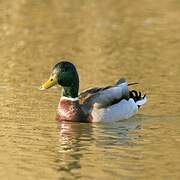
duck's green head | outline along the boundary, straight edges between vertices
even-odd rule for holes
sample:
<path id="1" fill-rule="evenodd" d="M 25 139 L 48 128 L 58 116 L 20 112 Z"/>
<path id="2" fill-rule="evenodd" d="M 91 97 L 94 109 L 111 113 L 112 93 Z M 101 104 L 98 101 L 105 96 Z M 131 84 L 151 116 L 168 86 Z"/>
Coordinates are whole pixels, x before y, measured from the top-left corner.
<path id="1" fill-rule="evenodd" d="M 64 96 L 74 98 L 78 96 L 79 84 L 79 79 L 77 71 L 74 65 L 71 63 L 67 61 L 62 61 L 58 63 L 53 67 L 53 68 L 52 72 L 48 81 L 43 84 L 40 89 L 43 90 L 50 88 L 58 84 L 63 87 L 62 92 L 62 96 Z"/>

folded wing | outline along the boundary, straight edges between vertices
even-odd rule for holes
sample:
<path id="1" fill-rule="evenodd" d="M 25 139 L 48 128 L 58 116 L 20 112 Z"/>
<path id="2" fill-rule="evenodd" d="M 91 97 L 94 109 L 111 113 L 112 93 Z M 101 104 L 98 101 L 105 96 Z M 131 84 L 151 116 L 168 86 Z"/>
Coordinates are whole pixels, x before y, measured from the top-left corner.
<path id="1" fill-rule="evenodd" d="M 109 86 L 102 88 L 95 88 L 89 89 L 83 92 L 79 95 L 80 102 L 90 108 L 93 106 L 93 107 L 98 108 L 104 108 L 106 107 L 114 104 L 117 103 L 123 99 L 129 99 L 130 95 L 127 82 L 124 80 L 120 80 L 113 86 Z"/>

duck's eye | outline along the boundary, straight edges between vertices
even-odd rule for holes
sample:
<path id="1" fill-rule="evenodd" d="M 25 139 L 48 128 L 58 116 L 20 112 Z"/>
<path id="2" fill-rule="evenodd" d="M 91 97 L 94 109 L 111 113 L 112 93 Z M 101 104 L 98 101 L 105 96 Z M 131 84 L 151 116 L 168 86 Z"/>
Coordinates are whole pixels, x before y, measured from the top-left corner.
<path id="1" fill-rule="evenodd" d="M 49 80 L 52 81 L 53 81 L 53 79 Z"/>

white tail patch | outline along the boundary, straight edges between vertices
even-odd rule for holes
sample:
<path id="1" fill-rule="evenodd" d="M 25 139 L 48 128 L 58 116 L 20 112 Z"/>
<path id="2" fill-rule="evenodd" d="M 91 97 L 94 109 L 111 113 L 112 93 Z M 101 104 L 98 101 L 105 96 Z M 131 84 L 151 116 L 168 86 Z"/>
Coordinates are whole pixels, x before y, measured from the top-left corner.
<path id="1" fill-rule="evenodd" d="M 143 105 L 147 102 L 147 98 L 145 96 L 143 99 L 136 101 L 136 105 L 138 106 L 142 106 Z"/>

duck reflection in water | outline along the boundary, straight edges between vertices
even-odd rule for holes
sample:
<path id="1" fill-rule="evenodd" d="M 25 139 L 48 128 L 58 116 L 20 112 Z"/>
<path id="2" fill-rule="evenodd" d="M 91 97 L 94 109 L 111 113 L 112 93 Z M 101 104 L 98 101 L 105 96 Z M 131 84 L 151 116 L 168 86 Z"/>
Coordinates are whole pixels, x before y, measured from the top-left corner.
<path id="1" fill-rule="evenodd" d="M 68 173 L 74 177 L 73 172 L 73 170 L 81 168 L 81 159 L 83 156 L 84 152 L 88 152 L 89 146 L 90 146 L 92 141 L 93 141 L 92 137 L 92 131 L 93 129 L 92 124 L 88 123 L 75 123 L 69 122 L 63 121 L 65 122 L 58 122 L 59 134 L 59 144 L 60 142 L 59 151 L 59 155 L 58 160 L 59 166 L 58 170 L 62 172 L 66 172 Z"/>
<path id="2" fill-rule="evenodd" d="M 62 122 L 58 122 L 59 134 L 59 145 L 58 166 L 58 171 L 66 173 L 74 177 L 74 170 L 80 169 L 82 166 L 83 159 L 88 156 L 96 156 L 96 152 L 102 149 L 109 149 L 113 147 L 118 148 L 123 145 L 128 145 L 133 142 L 133 140 L 138 138 L 136 134 L 129 135 L 129 131 L 132 131 L 139 128 L 142 121 L 142 116 L 138 116 L 135 118 L 131 119 L 122 122 L 108 123 L 102 123 L 100 124 L 96 123 L 90 124 L 92 123 L 79 123 L 65 122 L 67 121 Z"/>

